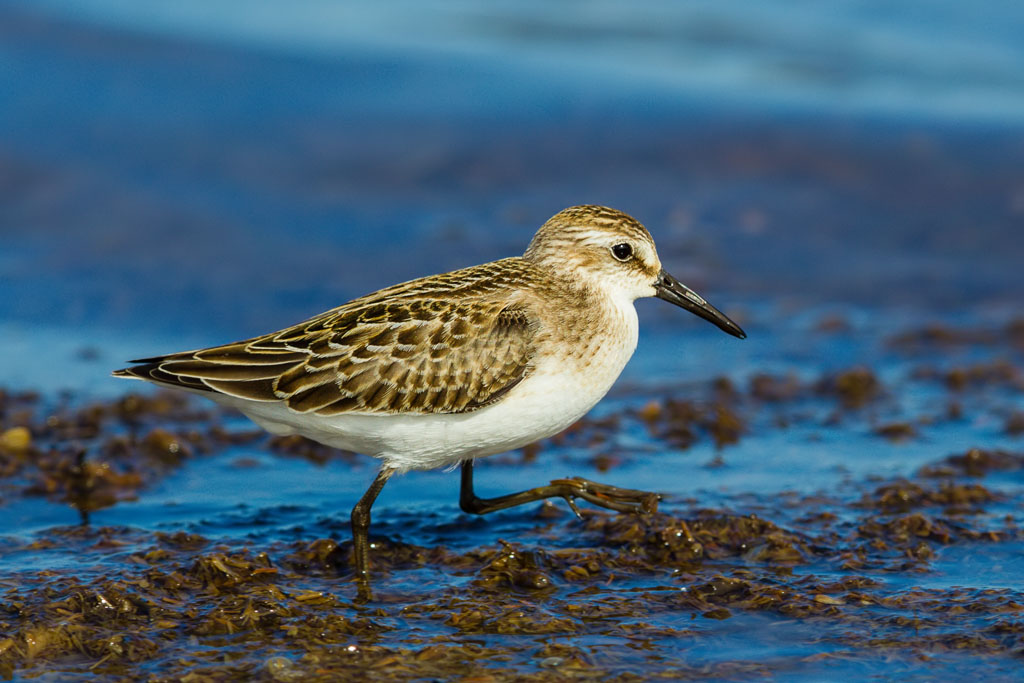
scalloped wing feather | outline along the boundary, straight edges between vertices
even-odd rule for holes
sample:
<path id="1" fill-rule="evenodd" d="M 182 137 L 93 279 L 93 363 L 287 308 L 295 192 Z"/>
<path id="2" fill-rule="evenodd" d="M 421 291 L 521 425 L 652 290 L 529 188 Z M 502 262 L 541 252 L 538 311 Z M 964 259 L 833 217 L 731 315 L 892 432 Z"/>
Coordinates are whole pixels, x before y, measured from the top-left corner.
<path id="1" fill-rule="evenodd" d="M 413 413 L 417 414 L 470 412 L 497 400 L 528 375 L 534 353 L 534 326 L 525 308 L 509 303 L 508 270 L 520 265 L 509 260 L 399 285 L 354 301 L 295 326 L 264 336 L 222 346 L 137 361 L 143 364 L 114 373 L 195 390 L 207 390 L 249 400 L 285 402 L 293 411 L 329 415 L 354 412 L 376 414 Z M 488 296 L 503 288 L 505 296 Z"/>

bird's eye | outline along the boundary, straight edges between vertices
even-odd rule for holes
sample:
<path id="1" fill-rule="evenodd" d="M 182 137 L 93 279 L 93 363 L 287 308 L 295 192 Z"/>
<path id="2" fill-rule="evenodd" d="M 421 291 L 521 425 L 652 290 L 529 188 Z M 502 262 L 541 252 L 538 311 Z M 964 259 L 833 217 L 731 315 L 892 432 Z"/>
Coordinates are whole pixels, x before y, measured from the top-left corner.
<path id="1" fill-rule="evenodd" d="M 621 261 L 628 261 L 633 255 L 633 249 L 631 245 L 627 243 L 620 243 L 612 246 L 612 252 L 615 258 Z"/>

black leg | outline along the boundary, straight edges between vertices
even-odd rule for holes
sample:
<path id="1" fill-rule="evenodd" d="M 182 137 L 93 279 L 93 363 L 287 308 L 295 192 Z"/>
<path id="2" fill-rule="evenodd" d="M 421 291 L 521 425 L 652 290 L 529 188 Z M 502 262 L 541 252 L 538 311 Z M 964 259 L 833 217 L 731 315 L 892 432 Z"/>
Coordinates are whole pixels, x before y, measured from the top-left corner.
<path id="1" fill-rule="evenodd" d="M 548 498 L 564 498 L 578 517 L 579 513 L 574 500 L 580 498 L 600 507 L 622 512 L 649 513 L 656 511 L 660 495 L 642 491 L 620 488 L 601 484 L 577 477 L 553 480 L 549 485 L 493 498 L 485 499 L 476 496 L 473 489 L 473 460 L 464 460 L 461 464 L 460 506 L 463 511 L 473 514 L 484 514 Z"/>
<path id="2" fill-rule="evenodd" d="M 353 538 L 355 578 L 365 584 L 369 575 L 369 540 L 368 535 L 371 517 L 370 511 L 373 504 L 383 487 L 394 473 L 395 469 L 386 467 L 381 469 L 374 481 L 353 509 L 351 515 L 351 522 Z"/>

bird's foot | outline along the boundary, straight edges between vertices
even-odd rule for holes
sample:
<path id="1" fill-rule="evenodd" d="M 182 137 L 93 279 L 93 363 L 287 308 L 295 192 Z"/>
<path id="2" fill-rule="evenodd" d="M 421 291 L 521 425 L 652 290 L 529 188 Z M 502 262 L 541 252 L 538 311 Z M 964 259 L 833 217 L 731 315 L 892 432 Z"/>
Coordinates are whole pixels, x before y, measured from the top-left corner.
<path id="1" fill-rule="evenodd" d="M 357 575 L 354 579 L 357 591 L 354 601 L 356 605 L 363 605 L 373 601 L 373 593 L 368 576 L 362 575 Z"/>
<path id="2" fill-rule="evenodd" d="M 560 489 L 560 494 L 567 502 L 578 517 L 582 516 L 575 502 L 576 498 L 582 499 L 596 506 L 620 512 L 630 512 L 638 514 L 648 514 L 656 512 L 658 504 L 662 497 L 660 494 L 638 490 L 622 488 L 595 482 L 579 477 L 551 480 L 551 486 Z"/>

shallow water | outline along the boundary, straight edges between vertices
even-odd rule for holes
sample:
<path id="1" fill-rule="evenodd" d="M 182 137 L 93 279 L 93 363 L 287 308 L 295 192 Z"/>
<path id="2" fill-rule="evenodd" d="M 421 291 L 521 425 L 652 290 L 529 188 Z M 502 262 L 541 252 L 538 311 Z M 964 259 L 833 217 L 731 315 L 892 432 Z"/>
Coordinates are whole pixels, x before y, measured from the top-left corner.
<path id="1" fill-rule="evenodd" d="M 946 77 L 934 79 L 935 98 L 857 99 L 864 107 L 816 106 L 835 85 L 767 79 L 759 99 L 739 76 L 720 97 L 707 96 L 673 52 L 662 74 L 619 33 L 606 44 L 620 72 L 567 59 L 540 73 L 529 61 L 565 48 L 538 29 L 468 45 L 473 29 L 444 49 L 381 32 L 325 47 L 253 18 L 247 35 L 207 30 L 219 22 L 184 2 L 159 26 L 125 4 L 53 2 L 0 8 L 0 196 L 0 364 L 5 392 L 0 428 L 31 425 L 31 451 L 0 450 L 0 575 L 0 673 L 26 678 L 49 672 L 174 679 L 188 671 L 279 680 L 356 676 L 370 667 L 396 679 L 452 678 L 484 668 L 497 679 L 749 677 L 1016 677 L 1023 606 L 1021 416 L 1024 404 L 1020 315 L 1024 133 L 1012 123 L 1018 82 L 997 75 L 1017 58 L 1014 43 L 986 62 L 969 107 L 943 106 L 966 96 Z M 128 358 L 221 342 L 276 328 L 382 285 L 520 252 L 539 223 L 564 205 L 593 201 L 628 209 L 652 229 L 667 267 L 741 322 L 751 337 L 742 343 L 660 302 L 640 302 L 641 347 L 614 390 L 575 431 L 541 444 L 539 452 L 494 456 L 477 467 L 479 493 L 494 496 L 570 474 L 665 494 L 660 515 L 639 519 L 535 505 L 478 519 L 459 512 L 457 473 L 414 472 L 389 482 L 374 509 L 376 602 L 358 606 L 347 562 L 348 512 L 374 476 L 369 459 L 310 450 L 290 455 L 239 419 L 197 401 L 131 412 L 118 401 L 139 387 L 106 376 Z M 943 69 L 941 55 L 894 75 L 911 92 Z M 861 91 L 883 92 L 885 66 L 852 60 Z M 558 26 L 563 19 L 526 6 L 511 25 Z M 741 42 L 719 62 L 751 66 L 764 54 Z M 932 37 L 946 35 L 960 14 L 944 2 Z M 992 461 L 945 461 L 975 449 Z M 79 445 L 97 470 L 74 469 Z M 311 17 L 327 6 L 302 4 Z"/>
<path id="2" fill-rule="evenodd" d="M 369 665 L 397 678 L 456 676 L 484 666 L 500 679 L 522 676 L 666 677 L 775 675 L 799 680 L 842 675 L 1013 677 L 1023 582 L 1024 458 L 1007 419 L 1022 408 L 1021 347 L 997 343 L 988 353 L 926 350 L 870 352 L 877 391 L 845 393 L 828 377 L 766 376 L 648 386 L 628 380 L 574 431 L 547 442 L 531 458 L 518 453 L 489 458 L 478 467 L 478 492 L 489 495 L 525 488 L 566 473 L 665 493 L 660 516 L 637 518 L 591 511 L 577 521 L 562 503 L 471 518 L 459 511 L 456 473 L 414 472 L 389 482 L 374 509 L 374 597 L 360 606 L 347 563 L 348 511 L 374 476 L 368 459 L 317 449 L 289 457 L 239 418 L 191 405 L 123 421 L 112 408 L 103 408 L 95 438 L 74 435 L 92 422 L 44 407 L 33 430 L 40 466 L 23 465 L 4 484 L 5 531 L 0 559 L 9 614 L 2 623 L 14 640 L 51 634 L 28 660 L 24 648 L 7 650 L 13 665 L 27 673 L 93 667 L 113 678 L 127 674 L 140 658 L 162 678 L 203 669 L 211 675 L 288 679 L 348 676 Z M 142 478 L 125 485 L 99 471 L 82 499 L 66 465 L 72 443 L 84 444 L 90 462 Z M 703 421 L 717 405 L 740 417 L 738 443 L 718 448 L 722 424 Z M 113 633 L 133 634 L 141 651 L 104 646 Z M 158 429 L 169 430 L 185 457 L 155 447 Z M 246 617 L 247 603 L 276 616 L 266 622 Z M 60 646 L 70 623 L 83 649 Z M 912 433 L 892 440 L 878 431 L 890 424 Z M 95 508 L 87 526 L 76 526 L 82 505 Z M 248 575 L 254 560 L 271 574 Z M 166 575 L 184 582 L 168 594 Z M 826 345 L 837 333 L 810 333 Z M 688 546 L 684 522 L 701 545 Z"/>
<path id="3" fill-rule="evenodd" d="M 644 0 L 627 6 L 607 1 L 552 6 L 542 2 L 495 2 L 483 7 L 456 1 L 427 3 L 393 2 L 378 6 L 327 0 L 294 1 L 285 16 L 273 1 L 205 3 L 197 0 L 142 5 L 124 0 L 34 0 L 30 6 L 68 17 L 149 32 L 320 57 L 348 56 L 357 51 L 386 55 L 398 61 L 430 55 L 456 55 L 465 62 L 517 69 L 534 79 L 545 79 L 552 71 L 585 80 L 598 79 L 634 93 L 647 88 L 669 93 L 683 91 L 732 106 L 753 101 L 758 106 L 810 106 L 830 110 L 868 112 L 911 112 L 954 118 L 1017 120 L 1024 111 L 1024 91 L 1020 78 L 1024 57 L 1019 38 L 1024 16 L 1019 4 L 1006 0 L 987 3 L 983 13 L 952 0 L 875 1 L 824 7 L 814 3 L 714 2 L 669 3 L 662 0 Z M 503 81 L 487 89 L 486 97 L 469 97 L 450 86 L 444 108 L 505 107 L 520 84 Z M 540 87 L 534 82 L 529 93 L 535 104 Z"/>

